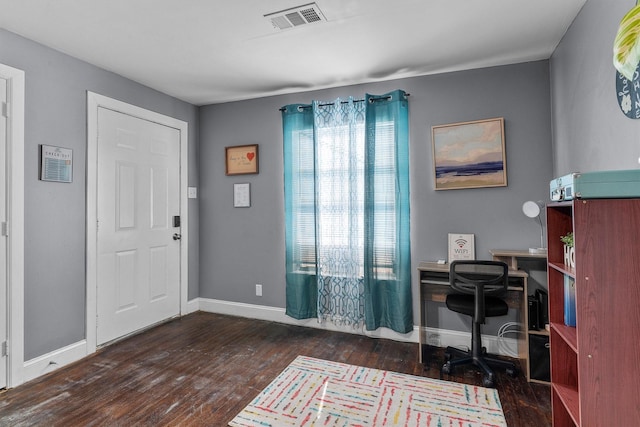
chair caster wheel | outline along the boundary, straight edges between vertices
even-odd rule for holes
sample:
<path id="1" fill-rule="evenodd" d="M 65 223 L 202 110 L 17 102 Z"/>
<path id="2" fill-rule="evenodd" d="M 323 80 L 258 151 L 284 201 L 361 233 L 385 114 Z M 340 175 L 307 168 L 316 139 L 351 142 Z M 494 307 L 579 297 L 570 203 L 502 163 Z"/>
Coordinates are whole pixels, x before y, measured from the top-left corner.
<path id="1" fill-rule="evenodd" d="M 508 375 L 513 378 L 515 378 L 517 375 L 517 370 L 512 368 L 507 368 L 506 371 L 507 375 Z"/>
<path id="2" fill-rule="evenodd" d="M 443 374 L 451 374 L 452 370 L 451 366 L 449 362 L 448 362 L 443 365 L 441 370 Z"/>
<path id="3" fill-rule="evenodd" d="M 493 376 L 484 376 L 483 379 L 483 386 L 489 388 L 493 388 L 494 386 L 494 381 Z"/>

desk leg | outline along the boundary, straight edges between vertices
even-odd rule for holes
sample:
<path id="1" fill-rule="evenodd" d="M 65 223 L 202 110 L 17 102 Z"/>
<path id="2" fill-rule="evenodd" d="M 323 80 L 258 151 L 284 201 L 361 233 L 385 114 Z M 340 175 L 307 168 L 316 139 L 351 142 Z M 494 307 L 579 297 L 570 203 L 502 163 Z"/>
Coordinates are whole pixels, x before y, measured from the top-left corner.
<path id="1" fill-rule="evenodd" d="M 527 381 L 530 381 L 529 368 L 529 339 L 528 332 L 529 328 L 528 319 L 528 291 L 527 278 L 523 278 L 523 292 L 521 300 L 521 306 L 520 310 L 521 315 L 522 333 L 517 336 L 519 336 L 518 347 L 518 355 L 522 370 L 523 375 L 526 377 Z"/>
<path id="2" fill-rule="evenodd" d="M 444 298 L 441 296 L 437 296 L 433 299 L 433 293 L 428 290 L 426 292 L 422 293 L 421 298 L 419 334 L 418 341 L 418 353 L 419 361 L 423 366 L 424 369 L 429 369 L 434 359 L 434 354 L 438 354 L 439 345 L 435 345 L 429 344 L 429 333 L 426 319 L 427 317 L 427 307 L 429 303 L 438 302 L 443 302 Z M 431 331 L 433 334 L 434 330 Z"/>
<path id="3" fill-rule="evenodd" d="M 420 286 L 419 305 L 420 303 L 420 316 L 418 332 L 419 333 L 418 340 L 418 353 L 419 363 L 423 365 L 426 363 L 427 357 L 425 353 L 426 341 L 426 328 L 425 309 L 424 304 L 427 304 L 423 299 L 422 286 Z"/>
<path id="4" fill-rule="evenodd" d="M 432 293 L 430 289 L 421 284 L 420 289 L 420 324 L 419 322 L 418 353 L 419 363 L 422 364 L 423 368 L 427 369 L 432 357 L 433 351 L 427 343 L 428 342 L 427 323 L 427 306 Z"/>

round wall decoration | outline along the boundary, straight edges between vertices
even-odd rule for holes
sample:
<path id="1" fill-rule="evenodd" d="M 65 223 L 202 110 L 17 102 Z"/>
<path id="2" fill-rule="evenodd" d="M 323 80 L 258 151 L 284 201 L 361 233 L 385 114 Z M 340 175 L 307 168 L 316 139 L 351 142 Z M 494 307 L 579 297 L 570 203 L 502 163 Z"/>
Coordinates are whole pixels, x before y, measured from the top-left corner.
<path id="1" fill-rule="evenodd" d="M 616 69 L 616 92 L 618 103 L 621 109 L 626 116 L 632 119 L 636 119 L 640 118 L 640 0 L 636 0 L 636 5 L 622 18 L 614 41 L 613 52 L 613 64 Z"/>
<path id="2" fill-rule="evenodd" d="M 633 79 L 629 80 L 618 71 L 616 71 L 616 94 L 619 106 L 624 114 L 631 119 L 640 119 L 640 69 L 637 69 L 634 74 Z"/>

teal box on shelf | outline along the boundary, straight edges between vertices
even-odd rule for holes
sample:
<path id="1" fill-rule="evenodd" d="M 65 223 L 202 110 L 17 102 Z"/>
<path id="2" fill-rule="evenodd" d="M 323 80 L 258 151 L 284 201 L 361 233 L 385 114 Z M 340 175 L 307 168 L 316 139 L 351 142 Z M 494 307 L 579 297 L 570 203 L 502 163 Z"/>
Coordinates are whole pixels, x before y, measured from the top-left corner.
<path id="1" fill-rule="evenodd" d="M 559 177 L 550 181 L 550 197 L 552 201 L 558 201 L 580 199 L 621 198 L 631 198 L 640 197 L 640 169 L 636 170 L 627 170 L 605 171 L 578 173 L 573 173 Z"/>
<path id="2" fill-rule="evenodd" d="M 565 274 L 564 279 L 564 323 L 568 326 L 576 327 L 576 313 L 575 290 L 575 279 Z"/>

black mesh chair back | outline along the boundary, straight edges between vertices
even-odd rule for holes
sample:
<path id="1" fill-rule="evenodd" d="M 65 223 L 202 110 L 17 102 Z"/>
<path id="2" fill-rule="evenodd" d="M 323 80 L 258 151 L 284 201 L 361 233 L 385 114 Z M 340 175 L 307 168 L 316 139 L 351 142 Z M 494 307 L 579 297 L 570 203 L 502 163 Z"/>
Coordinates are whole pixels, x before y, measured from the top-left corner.
<path id="1" fill-rule="evenodd" d="M 458 260 L 452 262 L 450 266 L 450 284 L 453 290 L 460 293 L 474 295 L 475 305 L 472 307 L 468 306 L 451 308 L 455 311 L 461 312 L 465 314 L 473 316 L 475 322 L 483 324 L 485 320 L 488 296 L 492 304 L 488 305 L 492 312 L 487 315 L 492 316 L 503 315 L 507 313 L 494 313 L 493 307 L 497 305 L 505 306 L 495 300 L 495 297 L 501 298 L 506 295 L 508 284 L 508 267 L 506 263 L 498 261 L 492 261 Z"/>
<path id="2" fill-rule="evenodd" d="M 462 293 L 475 294 L 475 290 L 479 284 L 483 287 L 485 295 L 504 296 L 506 293 L 508 285 L 508 267 L 506 263 L 497 261 L 473 261 L 459 260 L 451 262 L 450 271 L 450 283 L 453 289 Z"/>

